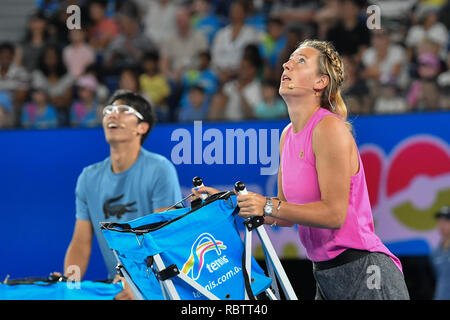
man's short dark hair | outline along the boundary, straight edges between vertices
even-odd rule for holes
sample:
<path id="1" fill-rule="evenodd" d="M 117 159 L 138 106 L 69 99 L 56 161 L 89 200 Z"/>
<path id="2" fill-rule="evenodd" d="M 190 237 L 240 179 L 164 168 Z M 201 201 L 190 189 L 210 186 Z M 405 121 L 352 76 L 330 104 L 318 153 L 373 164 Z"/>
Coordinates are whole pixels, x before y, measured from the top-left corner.
<path id="1" fill-rule="evenodd" d="M 272 24 L 270 23 L 276 24 L 280 26 L 284 26 L 284 23 L 282 19 L 281 18 L 272 16 L 273 17 L 269 17 L 267 21 L 267 24 Z"/>
<path id="2" fill-rule="evenodd" d="M 7 41 L 5 42 L 0 43 L 0 52 L 5 51 L 9 51 L 13 56 L 15 52 L 15 48 L 13 44 L 13 43 Z"/>
<path id="3" fill-rule="evenodd" d="M 279 87 L 279 81 L 276 80 L 271 78 L 264 78 L 262 81 L 262 85 L 264 86 L 268 86 L 276 89 Z"/>
<path id="4" fill-rule="evenodd" d="M 146 122 L 149 124 L 149 128 L 147 132 L 141 136 L 141 145 L 143 144 L 153 127 L 156 122 L 156 115 L 153 107 L 149 101 L 141 95 L 131 91 L 121 89 L 114 92 L 114 93 L 108 101 L 108 105 L 112 105 L 115 101 L 120 100 L 132 107 L 136 109 L 144 118 L 144 120 L 137 119 L 141 122 Z"/>
<path id="5" fill-rule="evenodd" d="M 207 93 L 206 92 L 205 88 L 201 85 L 197 84 L 195 84 L 190 87 L 189 91 L 197 91 L 203 94 Z"/>
<path id="6" fill-rule="evenodd" d="M 88 1 L 88 3 L 89 7 L 90 5 L 95 4 L 99 5 L 106 9 L 107 8 L 108 0 L 92 0 Z"/>
<path id="7" fill-rule="evenodd" d="M 200 52 L 199 55 L 200 56 L 204 57 L 208 59 L 208 61 L 211 61 L 211 55 L 210 50 L 204 50 Z"/>
<path id="8" fill-rule="evenodd" d="M 128 17 L 134 19 L 139 16 L 139 10 L 138 5 L 131 1 L 127 1 L 118 4 L 119 7 L 118 10 L 116 10 L 118 13 Z"/>

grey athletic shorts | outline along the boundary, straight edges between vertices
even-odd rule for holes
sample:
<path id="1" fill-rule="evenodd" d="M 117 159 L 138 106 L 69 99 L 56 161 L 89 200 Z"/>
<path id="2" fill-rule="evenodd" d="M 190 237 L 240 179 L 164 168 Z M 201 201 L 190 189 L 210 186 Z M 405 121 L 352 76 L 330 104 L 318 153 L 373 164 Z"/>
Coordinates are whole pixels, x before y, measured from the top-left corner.
<path id="1" fill-rule="evenodd" d="M 356 260 L 334 267 L 323 269 L 320 265 L 313 262 L 313 272 L 316 282 L 316 300 L 410 300 L 409 295 L 402 272 L 398 268 L 388 255 L 383 253 L 373 252 L 364 255 Z"/>

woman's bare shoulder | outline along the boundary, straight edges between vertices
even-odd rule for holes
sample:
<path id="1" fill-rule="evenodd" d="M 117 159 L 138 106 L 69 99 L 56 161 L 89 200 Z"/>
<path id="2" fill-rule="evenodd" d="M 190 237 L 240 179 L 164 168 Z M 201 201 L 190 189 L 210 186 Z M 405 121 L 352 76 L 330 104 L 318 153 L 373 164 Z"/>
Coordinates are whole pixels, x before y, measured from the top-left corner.
<path id="1" fill-rule="evenodd" d="M 333 146 L 342 148 L 343 147 L 347 147 L 352 145 L 354 141 L 353 137 L 350 131 L 345 122 L 337 116 L 332 115 L 328 115 L 323 118 L 316 126 L 313 131 L 313 135 L 312 139 L 313 147 L 318 147 Z"/>

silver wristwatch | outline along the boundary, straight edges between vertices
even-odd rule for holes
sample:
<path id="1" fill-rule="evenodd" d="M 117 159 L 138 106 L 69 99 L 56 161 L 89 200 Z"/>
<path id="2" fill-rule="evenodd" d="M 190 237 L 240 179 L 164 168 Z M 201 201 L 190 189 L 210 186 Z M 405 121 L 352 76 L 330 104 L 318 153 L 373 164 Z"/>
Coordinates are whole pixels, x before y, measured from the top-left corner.
<path id="1" fill-rule="evenodd" d="M 266 198 L 266 203 L 263 210 L 264 210 L 264 216 L 272 216 L 273 212 L 273 203 L 271 198 Z"/>

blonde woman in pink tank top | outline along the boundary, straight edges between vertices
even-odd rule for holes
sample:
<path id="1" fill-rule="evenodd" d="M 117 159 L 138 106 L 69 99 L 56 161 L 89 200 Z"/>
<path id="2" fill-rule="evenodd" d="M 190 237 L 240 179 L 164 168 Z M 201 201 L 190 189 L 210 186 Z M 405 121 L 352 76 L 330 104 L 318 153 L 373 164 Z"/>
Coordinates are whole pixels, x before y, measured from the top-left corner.
<path id="1" fill-rule="evenodd" d="M 300 239 L 308 257 L 313 263 L 313 273 L 316 280 L 316 299 L 409 299 L 400 261 L 388 250 L 375 233 L 363 165 L 347 119 L 347 110 L 339 90 L 344 78 L 344 70 L 341 58 L 330 42 L 314 40 L 304 40 L 284 64 L 279 92 L 287 105 L 291 122 L 283 131 L 280 141 L 280 165 L 278 177 L 278 198 L 268 198 L 252 192 L 237 197 L 241 216 L 246 217 L 264 215 L 266 224 L 289 227 L 297 223 Z M 205 192 L 214 193 L 218 190 L 206 187 L 193 193 Z"/>

